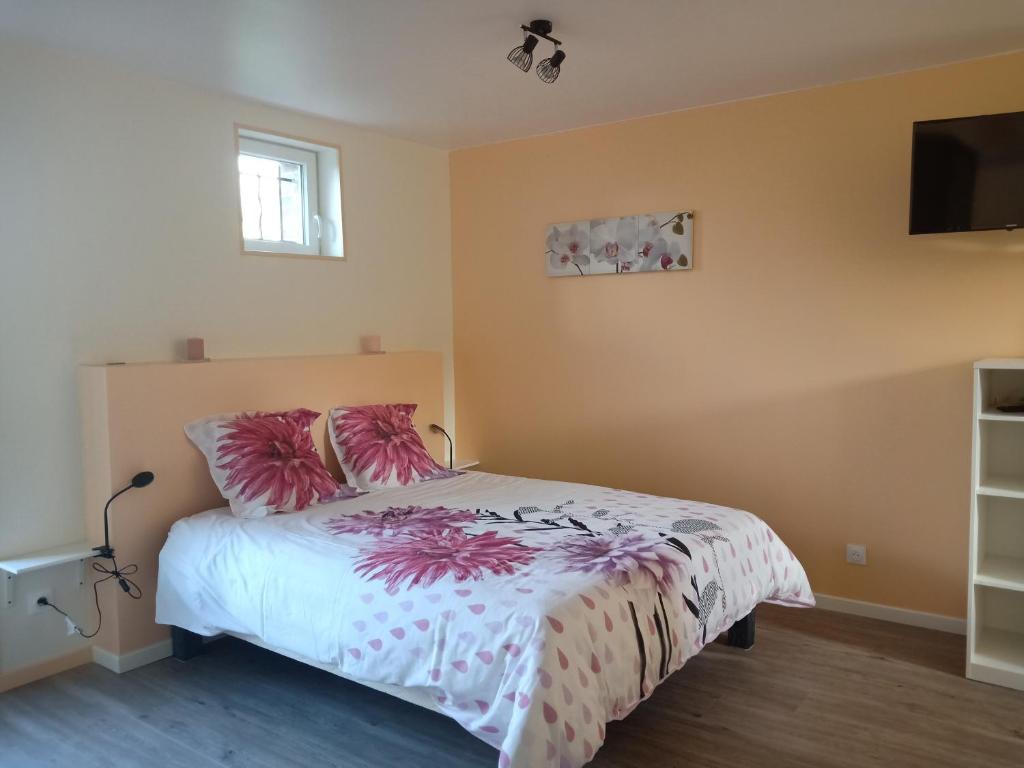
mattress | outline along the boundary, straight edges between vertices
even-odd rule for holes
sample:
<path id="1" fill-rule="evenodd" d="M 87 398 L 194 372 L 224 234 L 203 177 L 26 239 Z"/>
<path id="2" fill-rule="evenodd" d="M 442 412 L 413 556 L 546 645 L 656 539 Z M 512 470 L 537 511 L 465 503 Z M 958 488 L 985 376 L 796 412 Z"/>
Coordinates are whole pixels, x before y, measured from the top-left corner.
<path id="1" fill-rule="evenodd" d="M 801 563 L 764 521 L 749 512 L 713 505 L 592 486 L 473 472 L 260 519 L 236 519 L 225 507 L 176 521 L 160 554 L 156 621 L 206 635 L 229 632 L 296 658 L 439 710 L 497 749 L 499 767 L 580 766 L 589 761 L 605 739 L 605 723 L 623 717 L 648 696 L 661 681 L 762 601 L 809 607 L 815 602 Z"/>

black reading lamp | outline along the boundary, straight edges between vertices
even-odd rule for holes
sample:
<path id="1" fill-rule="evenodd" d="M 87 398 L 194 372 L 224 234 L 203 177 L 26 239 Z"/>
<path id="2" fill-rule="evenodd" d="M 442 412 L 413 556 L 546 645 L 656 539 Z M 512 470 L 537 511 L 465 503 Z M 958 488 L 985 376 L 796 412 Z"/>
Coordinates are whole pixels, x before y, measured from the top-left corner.
<path id="1" fill-rule="evenodd" d="M 114 555 L 114 550 L 110 545 L 108 521 L 109 508 L 114 499 L 131 489 L 145 487 L 152 483 L 155 476 L 153 472 L 143 471 L 134 476 L 129 485 L 119 490 L 108 499 L 104 509 L 104 545 L 93 548 L 93 557 L 109 559 L 111 563 L 111 569 L 99 562 L 92 562 L 92 570 L 105 575 L 93 583 L 94 598 L 98 617 L 97 629 L 89 634 L 74 623 L 68 613 L 52 602 L 45 596 L 39 597 L 35 604 L 42 606 L 49 606 L 67 619 L 69 628 L 84 638 L 92 638 L 98 634 L 102 625 L 102 616 L 98 589 L 101 584 L 111 579 L 116 579 L 121 589 L 132 599 L 140 599 L 142 595 L 141 588 L 129 577 L 139 571 L 136 564 L 119 567 Z"/>
<path id="2" fill-rule="evenodd" d="M 110 576 L 116 578 L 123 591 L 130 592 L 130 582 L 124 578 L 124 572 L 134 566 L 128 566 L 124 569 L 118 569 L 114 556 L 114 549 L 110 546 L 108 517 L 110 505 L 117 497 L 134 488 L 142 488 L 152 483 L 155 477 L 154 473 L 150 471 L 143 471 L 134 476 L 129 485 L 115 492 L 106 503 L 104 510 L 104 545 L 94 547 L 95 557 L 113 560 L 114 570 L 104 569 L 102 570 Z"/>
<path id="3" fill-rule="evenodd" d="M 109 559 L 113 559 L 114 555 L 114 551 L 110 544 L 109 535 L 108 514 L 111 503 L 118 497 L 124 493 L 134 488 L 141 488 L 147 486 L 152 483 L 155 477 L 154 473 L 146 470 L 135 475 L 132 479 L 129 485 L 114 493 L 106 503 L 104 510 L 104 545 L 92 548 L 96 553 L 95 557 L 100 557 Z"/>
<path id="4" fill-rule="evenodd" d="M 451 438 L 445 430 L 439 425 L 433 423 L 429 425 L 430 430 L 435 433 L 440 433 L 444 435 L 447 440 L 449 450 L 448 451 L 449 459 L 448 461 L 449 469 L 453 469 L 453 444 Z"/>

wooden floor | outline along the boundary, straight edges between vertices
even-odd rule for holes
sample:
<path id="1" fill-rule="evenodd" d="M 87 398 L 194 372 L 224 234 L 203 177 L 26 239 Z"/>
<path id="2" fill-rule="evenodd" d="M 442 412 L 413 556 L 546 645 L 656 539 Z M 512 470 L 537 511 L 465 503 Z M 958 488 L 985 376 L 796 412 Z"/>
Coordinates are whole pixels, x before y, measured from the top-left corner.
<path id="1" fill-rule="evenodd" d="M 609 725 L 607 742 L 591 765 L 596 767 L 694 767 L 969 766 L 1024 766 L 1024 694 L 963 679 L 963 637 L 827 612 L 761 606 L 756 646 L 749 653 L 719 645 L 707 648 L 623 722 Z M 236 766 L 247 768 L 422 766 L 426 768 L 495 767 L 497 754 L 447 718 L 228 638 L 209 645 L 206 654 L 187 663 L 165 660 L 120 676 L 91 664 L 0 695 L 0 765 L 4 768 L 142 766 L 146 768 Z"/>

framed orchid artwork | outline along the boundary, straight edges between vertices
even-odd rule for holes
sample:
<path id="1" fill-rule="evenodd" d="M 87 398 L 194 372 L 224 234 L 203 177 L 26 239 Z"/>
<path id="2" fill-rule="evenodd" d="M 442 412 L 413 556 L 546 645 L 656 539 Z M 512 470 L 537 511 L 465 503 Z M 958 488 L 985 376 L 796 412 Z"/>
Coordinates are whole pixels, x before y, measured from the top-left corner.
<path id="1" fill-rule="evenodd" d="M 547 274 L 554 277 L 645 272 L 665 272 L 693 269 L 693 211 L 657 213 L 554 224 L 548 227 L 545 245 Z"/>
<path id="2" fill-rule="evenodd" d="M 549 276 L 581 276 L 590 274 L 590 256 L 589 252 L 590 234 L 590 223 L 585 221 L 551 225 L 549 226 L 546 241 L 546 253 Z"/>
<path id="3" fill-rule="evenodd" d="M 634 271 L 667 271 L 692 269 L 692 238 L 693 212 L 666 212 L 641 215 L 638 219 L 639 229 L 638 233 L 637 262 Z"/>
<path id="4" fill-rule="evenodd" d="M 610 273 L 618 273 L 622 271 L 622 266 L 631 264 L 635 260 L 638 228 L 637 216 L 621 218 L 597 219 L 590 221 L 590 252 L 592 264 L 591 274 Z"/>

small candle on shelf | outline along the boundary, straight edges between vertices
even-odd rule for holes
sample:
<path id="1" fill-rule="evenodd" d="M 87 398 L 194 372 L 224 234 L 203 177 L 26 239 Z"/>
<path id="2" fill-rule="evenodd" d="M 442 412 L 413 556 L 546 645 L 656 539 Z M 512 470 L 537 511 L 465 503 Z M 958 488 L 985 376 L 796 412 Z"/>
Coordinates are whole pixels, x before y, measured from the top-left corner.
<path id="1" fill-rule="evenodd" d="M 202 361 L 206 360 L 205 353 L 205 344 L 203 338 L 195 337 L 191 337 L 186 339 L 186 361 Z"/>
<path id="2" fill-rule="evenodd" d="M 361 349 L 364 354 L 379 354 L 383 353 L 380 335 L 369 335 L 361 337 Z"/>

